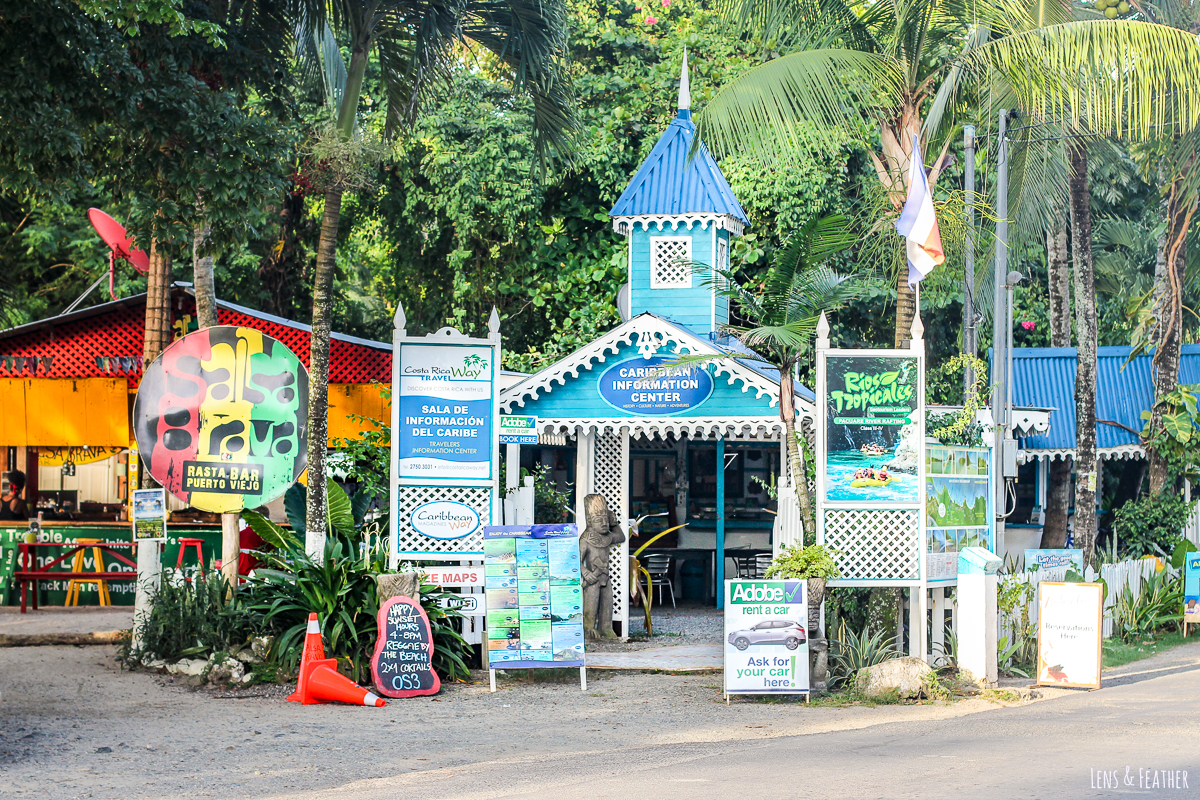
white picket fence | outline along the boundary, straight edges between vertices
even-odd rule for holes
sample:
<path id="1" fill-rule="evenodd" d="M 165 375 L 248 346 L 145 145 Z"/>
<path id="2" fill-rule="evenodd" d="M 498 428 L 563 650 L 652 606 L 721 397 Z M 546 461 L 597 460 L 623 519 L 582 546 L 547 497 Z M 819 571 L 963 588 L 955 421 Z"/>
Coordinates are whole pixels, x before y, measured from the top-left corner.
<path id="1" fill-rule="evenodd" d="M 1128 585 L 1136 598 L 1140 597 L 1143 579 L 1152 574 L 1157 568 L 1156 561 L 1149 559 L 1135 559 L 1102 566 L 1100 573 L 1108 588 L 1104 604 L 1103 635 L 1106 639 L 1113 635 L 1112 611 L 1116 599 Z M 1042 581 L 1054 582 L 1064 580 L 1067 567 L 1058 567 L 1031 572 L 1024 572 L 1000 576 L 1002 581 L 1015 581 L 1036 586 Z M 1013 628 L 1023 617 L 1022 607 L 1018 606 L 1009 616 L 998 614 L 998 636 L 1003 637 L 1008 636 L 1010 642 Z M 1038 606 L 1037 591 L 1035 587 L 1029 606 L 1029 619 L 1036 627 Z M 1094 571 L 1089 568 L 1086 575 L 1090 580 L 1095 578 Z"/>

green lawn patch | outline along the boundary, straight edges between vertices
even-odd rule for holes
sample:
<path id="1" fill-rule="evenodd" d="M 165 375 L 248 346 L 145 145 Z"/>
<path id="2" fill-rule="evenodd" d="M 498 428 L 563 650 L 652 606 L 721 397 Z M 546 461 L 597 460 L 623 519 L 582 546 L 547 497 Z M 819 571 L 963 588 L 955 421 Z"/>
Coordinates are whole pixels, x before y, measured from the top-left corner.
<path id="1" fill-rule="evenodd" d="M 1115 638 L 1103 640 L 1103 667 L 1107 669 L 1120 666 L 1146 658 L 1180 645 L 1187 641 L 1198 642 L 1200 638 L 1194 635 L 1185 640 L 1181 633 L 1161 633 L 1149 639 L 1145 639 L 1132 643 L 1125 643 Z"/>

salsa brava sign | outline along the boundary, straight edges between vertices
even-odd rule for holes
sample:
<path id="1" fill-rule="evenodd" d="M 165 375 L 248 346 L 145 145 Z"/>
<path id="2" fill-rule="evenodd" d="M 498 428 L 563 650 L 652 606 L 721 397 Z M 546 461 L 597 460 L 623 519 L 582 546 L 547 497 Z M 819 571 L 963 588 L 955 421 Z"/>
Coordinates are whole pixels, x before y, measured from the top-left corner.
<path id="1" fill-rule="evenodd" d="M 146 369 L 134 406 L 135 436 L 146 467 L 163 488 L 198 510 L 228 513 L 266 503 L 283 494 L 300 476 L 306 465 L 308 390 L 308 374 L 295 355 L 280 342 L 254 329 L 219 325 L 193 332 L 175 341 Z"/>

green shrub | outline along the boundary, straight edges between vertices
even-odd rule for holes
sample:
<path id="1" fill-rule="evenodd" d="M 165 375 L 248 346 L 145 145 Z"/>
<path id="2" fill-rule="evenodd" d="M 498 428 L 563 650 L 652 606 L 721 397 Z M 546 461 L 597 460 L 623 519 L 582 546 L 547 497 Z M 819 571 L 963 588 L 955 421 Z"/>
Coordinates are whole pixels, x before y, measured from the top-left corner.
<path id="1" fill-rule="evenodd" d="M 815 578 L 836 579 L 840 577 L 840 571 L 833 558 L 834 552 L 823 545 L 816 544 L 805 547 L 798 543 L 784 546 L 765 572 L 766 578 L 800 579 Z"/>
<path id="2" fill-rule="evenodd" d="M 1128 502 L 1116 511 L 1114 517 L 1114 528 L 1121 551 L 1129 556 L 1138 557 L 1146 555 L 1169 556 L 1182 539 L 1182 529 L 1190 514 L 1195 501 L 1186 501 L 1177 493 L 1169 491 L 1158 495 L 1150 495 Z"/>
<path id="3" fill-rule="evenodd" d="M 1151 637 L 1172 623 L 1177 631 L 1182 620 L 1182 577 L 1173 577 L 1165 571 L 1153 573 L 1142 579 L 1140 595 L 1135 596 L 1128 584 L 1116 596 L 1113 608 L 1113 633 L 1127 643 Z"/>
<path id="4" fill-rule="evenodd" d="M 850 685 L 860 670 L 900 656 L 894 638 L 889 638 L 882 632 L 872 633 L 868 627 L 858 634 L 846 628 L 844 624 L 839 627 L 837 638 L 829 640 L 829 661 L 830 665 L 828 685 L 831 690 Z"/>
<path id="5" fill-rule="evenodd" d="M 171 581 L 172 571 L 164 575 L 160 588 L 152 594 L 152 603 L 149 613 L 141 626 L 136 649 L 130 641 L 123 643 L 119 656 L 124 664 L 131 666 L 157 659 L 171 664 L 185 658 L 207 658 L 209 654 L 245 644 L 258 630 L 240 595 L 227 602 L 228 585 L 221 573 L 210 570 L 202 580 L 198 577 L 191 582 Z"/>

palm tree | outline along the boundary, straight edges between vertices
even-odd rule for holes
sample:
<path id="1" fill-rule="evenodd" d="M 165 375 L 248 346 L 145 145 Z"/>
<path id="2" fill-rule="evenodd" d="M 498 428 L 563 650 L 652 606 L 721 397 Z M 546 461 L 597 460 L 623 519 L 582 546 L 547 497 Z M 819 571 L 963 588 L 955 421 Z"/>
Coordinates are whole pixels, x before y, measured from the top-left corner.
<path id="1" fill-rule="evenodd" d="M 961 0 L 898 0 L 880 3 L 855 3 L 848 0 L 728 0 L 727 13 L 760 38 L 801 49 L 764 63 L 723 86 L 698 118 L 699 135 L 719 156 L 748 149 L 769 156 L 815 142 L 838 146 L 853 140 L 866 148 L 881 185 L 896 212 L 903 206 L 914 134 L 919 137 L 922 153 L 938 153 L 927 173 L 931 187 L 947 165 L 946 150 L 954 134 L 952 118 L 962 97 L 968 90 L 992 91 L 996 76 L 1004 78 L 1023 108 L 1043 118 L 1068 120 L 1070 127 L 1148 133 L 1152 126 L 1168 123 L 1191 127 L 1200 111 L 1200 48 L 1192 36 L 1162 27 L 1121 20 L 1059 21 L 1063 5 L 1057 0 L 1041 0 L 1028 7 L 1008 3 L 971 5 Z M 896 346 L 907 336 L 916 307 L 902 270 L 897 282 Z M 1177 89 L 1171 104 L 1161 102 L 1165 78 Z"/>
<path id="2" fill-rule="evenodd" d="M 575 124 L 565 67 L 566 39 L 566 10 L 563 0 L 460 0 L 294 0 L 293 12 L 302 30 L 320 38 L 328 25 L 348 46 L 350 57 L 336 114 L 335 132 L 342 142 L 351 142 L 357 135 L 359 103 L 369 58 L 377 57 L 387 98 L 386 136 L 400 136 L 418 115 L 431 107 L 463 55 L 489 51 L 515 87 L 532 97 L 538 155 L 567 152 Z M 324 486 L 327 424 L 329 348 L 333 299 L 332 288 L 341 204 L 346 185 L 337 181 L 326 189 L 314 280 L 310 366 L 310 401 L 308 419 L 308 452 L 307 551 L 315 558 L 321 558 L 326 515 Z"/>
<path id="3" fill-rule="evenodd" d="M 806 535 L 812 537 L 816 529 L 813 501 L 809 491 L 805 461 L 796 427 L 795 383 L 793 377 L 802 359 L 807 356 L 822 313 L 835 311 L 867 290 L 867 283 L 857 276 L 840 274 L 827 263 L 835 254 L 848 249 L 857 239 L 846 216 L 832 215 L 805 222 L 776 253 L 760 288 L 752 289 L 737 283 L 731 271 L 698 266 L 709 272 L 718 292 L 736 302 L 736 313 L 746 321 L 744 325 L 722 325 L 721 332 L 734 338 L 748 349 L 736 356 L 739 360 L 757 362 L 778 371 L 780 378 L 779 411 L 786 433 L 786 446 Z M 697 363 L 728 357 L 717 355 L 691 355 L 676 359 L 677 364 Z"/>

